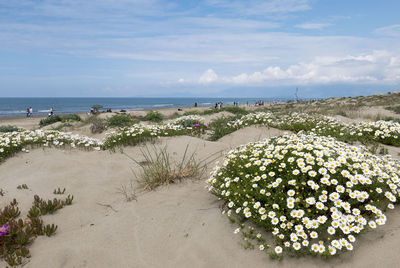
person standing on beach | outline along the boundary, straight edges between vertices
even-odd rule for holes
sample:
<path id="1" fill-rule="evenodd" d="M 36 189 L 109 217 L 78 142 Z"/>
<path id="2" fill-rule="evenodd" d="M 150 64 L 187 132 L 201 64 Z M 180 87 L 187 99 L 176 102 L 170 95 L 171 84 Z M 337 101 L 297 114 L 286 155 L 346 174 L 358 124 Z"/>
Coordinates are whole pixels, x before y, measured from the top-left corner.
<path id="1" fill-rule="evenodd" d="M 27 108 L 26 111 L 26 117 L 29 117 L 29 108 Z"/>
<path id="2" fill-rule="evenodd" d="M 29 109 L 29 117 L 32 117 L 33 115 L 33 109 L 31 106 Z"/>
<path id="3" fill-rule="evenodd" d="M 51 107 L 50 110 L 50 116 L 54 115 L 53 114 L 53 107 Z"/>

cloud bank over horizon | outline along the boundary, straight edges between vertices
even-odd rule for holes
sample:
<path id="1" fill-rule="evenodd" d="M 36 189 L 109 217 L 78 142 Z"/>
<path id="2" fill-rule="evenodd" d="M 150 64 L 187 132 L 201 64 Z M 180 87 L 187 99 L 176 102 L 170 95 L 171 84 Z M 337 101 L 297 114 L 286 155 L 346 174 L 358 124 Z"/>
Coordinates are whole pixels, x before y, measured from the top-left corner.
<path id="1" fill-rule="evenodd" d="M 247 1 L 207 0 L 197 2 L 153 0 L 101 0 L 94 2 L 45 0 L 40 2 L 31 0 L 0 2 L 0 97 L 15 96 L 181 96 L 215 96 L 232 93 L 238 88 L 253 95 L 288 94 L 285 90 L 298 87 L 304 88 L 308 97 L 319 96 L 331 96 L 333 86 L 335 95 L 355 95 L 387 92 L 400 89 L 400 22 L 396 10 L 400 10 L 400 2 L 388 0 L 385 5 L 359 0 L 349 2 L 342 0 L 331 2 L 324 0 L 251 0 Z"/>
<path id="2" fill-rule="evenodd" d="M 335 57 L 316 57 L 313 61 L 305 63 L 301 62 L 298 64 L 289 66 L 286 70 L 278 66 L 270 66 L 261 71 L 257 71 L 252 73 L 242 73 L 236 76 L 224 77 L 218 76 L 212 68 L 207 70 L 199 77 L 198 84 L 214 84 L 253 85 L 262 85 L 267 82 L 277 86 L 282 85 L 300 85 L 342 83 L 376 84 L 385 85 L 395 85 L 399 83 L 400 79 L 400 57 L 396 55 L 392 55 L 387 51 L 375 51 L 370 55 Z M 181 78 L 177 82 L 190 84 L 197 82 Z"/>

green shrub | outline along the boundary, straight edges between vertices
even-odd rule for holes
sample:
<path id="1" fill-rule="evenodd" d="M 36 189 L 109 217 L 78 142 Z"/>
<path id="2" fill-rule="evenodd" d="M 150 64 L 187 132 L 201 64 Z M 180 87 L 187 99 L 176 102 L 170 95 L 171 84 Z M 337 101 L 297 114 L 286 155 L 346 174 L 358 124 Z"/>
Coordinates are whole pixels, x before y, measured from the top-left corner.
<path id="1" fill-rule="evenodd" d="M 200 114 L 199 110 L 190 110 L 192 111 L 187 111 L 183 113 L 184 116 L 191 115 L 200 115 Z"/>
<path id="2" fill-rule="evenodd" d="M 156 111 L 149 111 L 143 119 L 145 121 L 157 122 L 161 122 L 164 118 L 164 117 L 160 112 Z"/>
<path id="3" fill-rule="evenodd" d="M 229 122 L 237 120 L 241 116 L 231 116 L 229 117 L 223 117 L 217 118 L 211 121 L 209 125 L 210 130 L 211 128 L 212 133 L 210 137 L 208 138 L 212 141 L 215 141 L 226 135 L 227 135 L 237 130 L 237 129 L 229 127 L 228 124 Z"/>
<path id="4" fill-rule="evenodd" d="M 213 109 L 207 109 L 209 110 L 204 110 L 202 113 L 202 115 L 208 115 L 216 113 L 217 113 L 221 110 Z"/>
<path id="5" fill-rule="evenodd" d="M 400 114 L 400 106 L 389 106 L 391 107 L 386 107 L 387 110 L 391 110 L 397 114 Z"/>
<path id="6" fill-rule="evenodd" d="M 79 115 L 75 114 L 66 114 L 64 115 L 60 115 L 61 119 L 62 122 L 69 121 L 69 120 L 74 121 L 81 121 L 81 117 Z"/>
<path id="7" fill-rule="evenodd" d="M 54 115 L 43 119 L 41 119 L 39 123 L 41 127 L 52 124 L 58 122 L 62 121 L 61 120 L 61 117 L 58 115 Z"/>
<path id="8" fill-rule="evenodd" d="M 0 154 L 0 163 L 4 160 L 19 152 L 29 152 L 29 148 L 48 147 L 52 147 L 65 148 L 65 146 L 76 148 L 83 148 L 99 150 L 102 143 L 101 141 L 97 139 L 79 135 L 51 130 L 42 130 L 38 129 L 33 131 L 28 130 L 19 132 L 0 133 Z"/>
<path id="9" fill-rule="evenodd" d="M 2 125 L 4 126 L 0 126 L 0 132 L 10 132 L 19 131 L 19 128 L 17 126 L 11 125 Z"/>
<path id="10" fill-rule="evenodd" d="M 248 111 L 242 108 L 234 106 L 226 106 L 228 107 L 224 107 L 220 110 L 226 111 L 232 113 L 236 115 L 244 115 L 249 113 Z"/>
<path id="11" fill-rule="evenodd" d="M 166 124 L 149 125 L 137 124 L 129 127 L 125 127 L 120 129 L 116 132 L 110 135 L 108 135 L 104 141 L 102 148 L 114 150 L 115 147 L 128 145 L 133 146 L 138 144 L 144 142 L 151 140 L 157 137 L 166 137 L 186 135 L 194 136 L 198 136 L 205 132 L 205 126 L 202 121 L 195 118 L 197 116 L 184 116 Z M 183 124 L 190 124 L 186 127 L 181 123 L 191 118 L 191 123 L 187 122 Z"/>
<path id="12" fill-rule="evenodd" d="M 67 114 L 63 115 L 53 115 L 48 117 L 41 120 L 40 121 L 39 123 L 41 127 L 52 124 L 58 122 L 74 121 L 81 121 L 81 117 L 79 115 L 75 114 Z"/>
<path id="13" fill-rule="evenodd" d="M 113 127 L 123 127 L 130 126 L 134 124 L 134 122 L 129 115 L 123 114 L 116 114 L 118 115 L 113 115 L 113 116 L 107 119 L 108 125 L 108 126 Z"/>
<path id="14" fill-rule="evenodd" d="M 386 157 L 378 157 L 369 153 L 363 148 L 348 145 L 332 138 L 314 135 L 292 134 L 263 140 L 259 142 L 246 144 L 229 152 L 221 163 L 214 168 L 208 181 L 209 191 L 225 202 L 225 213 L 234 220 L 238 218 L 241 223 L 247 222 L 267 233 L 272 232 L 275 239 L 275 251 L 269 252 L 275 257 L 283 252 L 293 256 L 316 255 L 327 257 L 347 250 L 351 251 L 358 235 L 364 232 L 371 231 L 386 223 L 385 210 L 392 209 L 399 203 L 397 190 L 400 185 L 397 174 L 400 170 L 399 162 Z M 254 238 L 261 251 L 269 247 L 260 233 Z M 235 233 L 244 232 L 243 225 L 239 225 Z"/>
<path id="15" fill-rule="evenodd" d="M 181 120 L 180 125 L 182 125 L 184 127 L 192 127 L 196 124 L 197 124 L 199 123 L 195 120 L 191 119 L 187 119 L 182 121 Z"/>

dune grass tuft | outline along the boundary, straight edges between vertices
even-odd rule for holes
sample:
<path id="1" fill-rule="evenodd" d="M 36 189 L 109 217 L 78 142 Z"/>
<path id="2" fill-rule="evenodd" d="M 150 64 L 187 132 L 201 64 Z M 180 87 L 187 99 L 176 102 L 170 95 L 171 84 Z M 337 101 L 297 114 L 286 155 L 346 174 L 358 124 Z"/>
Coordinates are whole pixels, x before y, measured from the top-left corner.
<path id="1" fill-rule="evenodd" d="M 197 161 L 195 157 L 196 153 L 189 154 L 188 150 L 189 146 L 186 147 L 183 157 L 178 161 L 171 160 L 171 157 L 167 150 L 167 146 L 160 148 L 154 146 L 150 148 L 147 146 L 140 151 L 145 160 L 140 162 L 130 157 L 135 163 L 139 165 L 141 169 L 141 173 L 139 177 L 139 185 L 145 190 L 153 190 L 159 186 L 171 184 L 187 179 L 200 179 L 204 173 L 207 164 L 203 161 Z"/>
<path id="2" fill-rule="evenodd" d="M 125 198 L 126 201 L 129 202 L 134 200 L 137 201 L 136 191 L 134 185 L 133 180 L 130 180 L 129 184 L 127 185 L 123 185 L 123 184 L 118 188 L 117 189 L 117 193 L 122 194 Z"/>

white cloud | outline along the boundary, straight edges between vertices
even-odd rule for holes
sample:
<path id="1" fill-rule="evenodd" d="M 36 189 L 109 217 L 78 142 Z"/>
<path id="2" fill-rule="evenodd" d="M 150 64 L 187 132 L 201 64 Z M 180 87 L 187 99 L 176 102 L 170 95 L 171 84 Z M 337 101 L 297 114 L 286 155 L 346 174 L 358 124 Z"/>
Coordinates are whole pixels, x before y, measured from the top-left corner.
<path id="1" fill-rule="evenodd" d="M 285 23 L 279 20 L 269 21 L 256 16 L 228 16 L 217 13 L 204 17 L 194 11 L 175 16 L 177 11 L 160 0 L 117 0 L 110 6 L 111 0 L 100 0 L 93 4 L 79 4 L 79 0 L 63 1 L 48 0 L 35 4 L 35 0 L 20 0 L 17 4 L 13 2 L 6 2 L 6 6 L 11 6 L 16 9 L 9 14 L 0 8 L 0 17 L 8 15 L 8 19 L 0 20 L 0 47 L 10 51 L 24 52 L 29 51 L 39 55 L 60 55 L 89 58 L 103 58 L 148 61 L 175 62 L 190 62 L 193 66 L 197 63 L 207 62 L 207 66 L 226 63 L 233 64 L 263 64 L 285 66 L 298 62 L 310 61 L 315 57 L 321 55 L 341 56 L 345 53 L 353 54 L 359 51 L 370 51 L 374 49 L 399 49 L 400 40 L 394 40 L 389 43 L 381 38 L 372 38 L 352 36 L 315 36 L 297 33 L 280 32 L 276 27 Z M 235 9 L 241 7 L 261 10 L 271 8 L 271 11 L 299 11 L 309 8 L 309 1 L 303 0 L 236 1 L 214 0 L 210 5 Z M 21 11 L 17 8 L 19 4 L 30 7 Z M 315 24 L 307 27 L 322 27 Z M 138 15 L 143 11 L 144 16 Z M 15 15 L 15 19 L 10 17 Z"/>
<path id="2" fill-rule="evenodd" d="M 218 75 L 211 69 L 209 69 L 206 71 L 200 76 L 199 81 L 200 84 L 208 84 L 214 82 L 218 80 Z"/>
<path id="3" fill-rule="evenodd" d="M 264 1 L 256 0 L 249 0 L 245 1 L 237 0 L 209 0 L 206 2 L 210 5 L 218 7 L 225 9 L 234 13 L 250 15 L 269 15 L 275 13 L 288 13 L 302 11 L 310 9 L 309 0 L 262 0 Z"/>
<path id="4" fill-rule="evenodd" d="M 324 18 L 310 16 L 304 23 L 288 29 L 285 25 L 294 25 L 299 21 L 295 13 L 310 9 L 311 0 L 211 0 L 194 4 L 173 6 L 172 1 L 158 0 L 100 0 L 92 3 L 75 0 L 67 1 L 47 0 L 38 2 L 34 0 L 5 1 L 0 6 L 0 50 L 9 54 L 43 56 L 43 63 L 49 57 L 60 58 L 66 61 L 77 62 L 83 59 L 89 66 L 102 67 L 119 83 L 152 85 L 162 83 L 184 87 L 189 84 L 196 85 L 200 88 L 205 85 L 213 85 L 282 84 L 346 82 L 351 83 L 371 83 L 399 81 L 400 49 L 400 24 L 380 28 L 375 31 L 376 35 L 330 35 L 307 33 L 296 28 L 319 30 L 337 24 L 335 18 L 329 16 Z M 13 68 L 12 64 L 5 62 L 0 68 Z M 199 77 L 199 69 L 207 71 Z M 121 82 L 121 73 L 128 73 Z M 388 51 L 380 55 L 377 51 Z"/>
<path id="5" fill-rule="evenodd" d="M 383 36 L 396 37 L 400 37 L 400 24 L 394 24 L 396 25 L 391 25 L 379 28 L 374 31 L 375 33 Z"/>
<path id="6" fill-rule="evenodd" d="M 219 29 L 241 31 L 257 30 L 278 28 L 281 24 L 276 22 L 270 21 L 249 19 L 229 18 L 209 17 L 188 17 L 180 18 L 176 19 L 178 23 L 182 23 L 182 27 L 187 27 L 190 32 L 196 31 L 200 27 L 207 30 L 214 29 Z"/>
<path id="7" fill-rule="evenodd" d="M 285 69 L 278 66 L 270 66 L 261 71 L 250 73 L 242 73 L 236 76 L 225 76 L 219 77 L 213 70 L 209 69 L 200 77 L 199 82 L 235 84 L 246 85 L 285 85 L 308 84 L 350 83 L 360 84 L 371 83 L 400 83 L 400 57 L 394 55 L 386 51 L 374 51 L 370 54 L 353 56 L 337 57 L 317 57 L 313 60 L 309 62 L 302 62 L 292 65 Z"/>
<path id="8" fill-rule="evenodd" d="M 297 28 L 298 28 L 310 30 L 322 30 L 322 29 L 332 25 L 333 24 L 325 23 L 303 23 L 305 24 L 299 24 L 294 26 Z"/>

